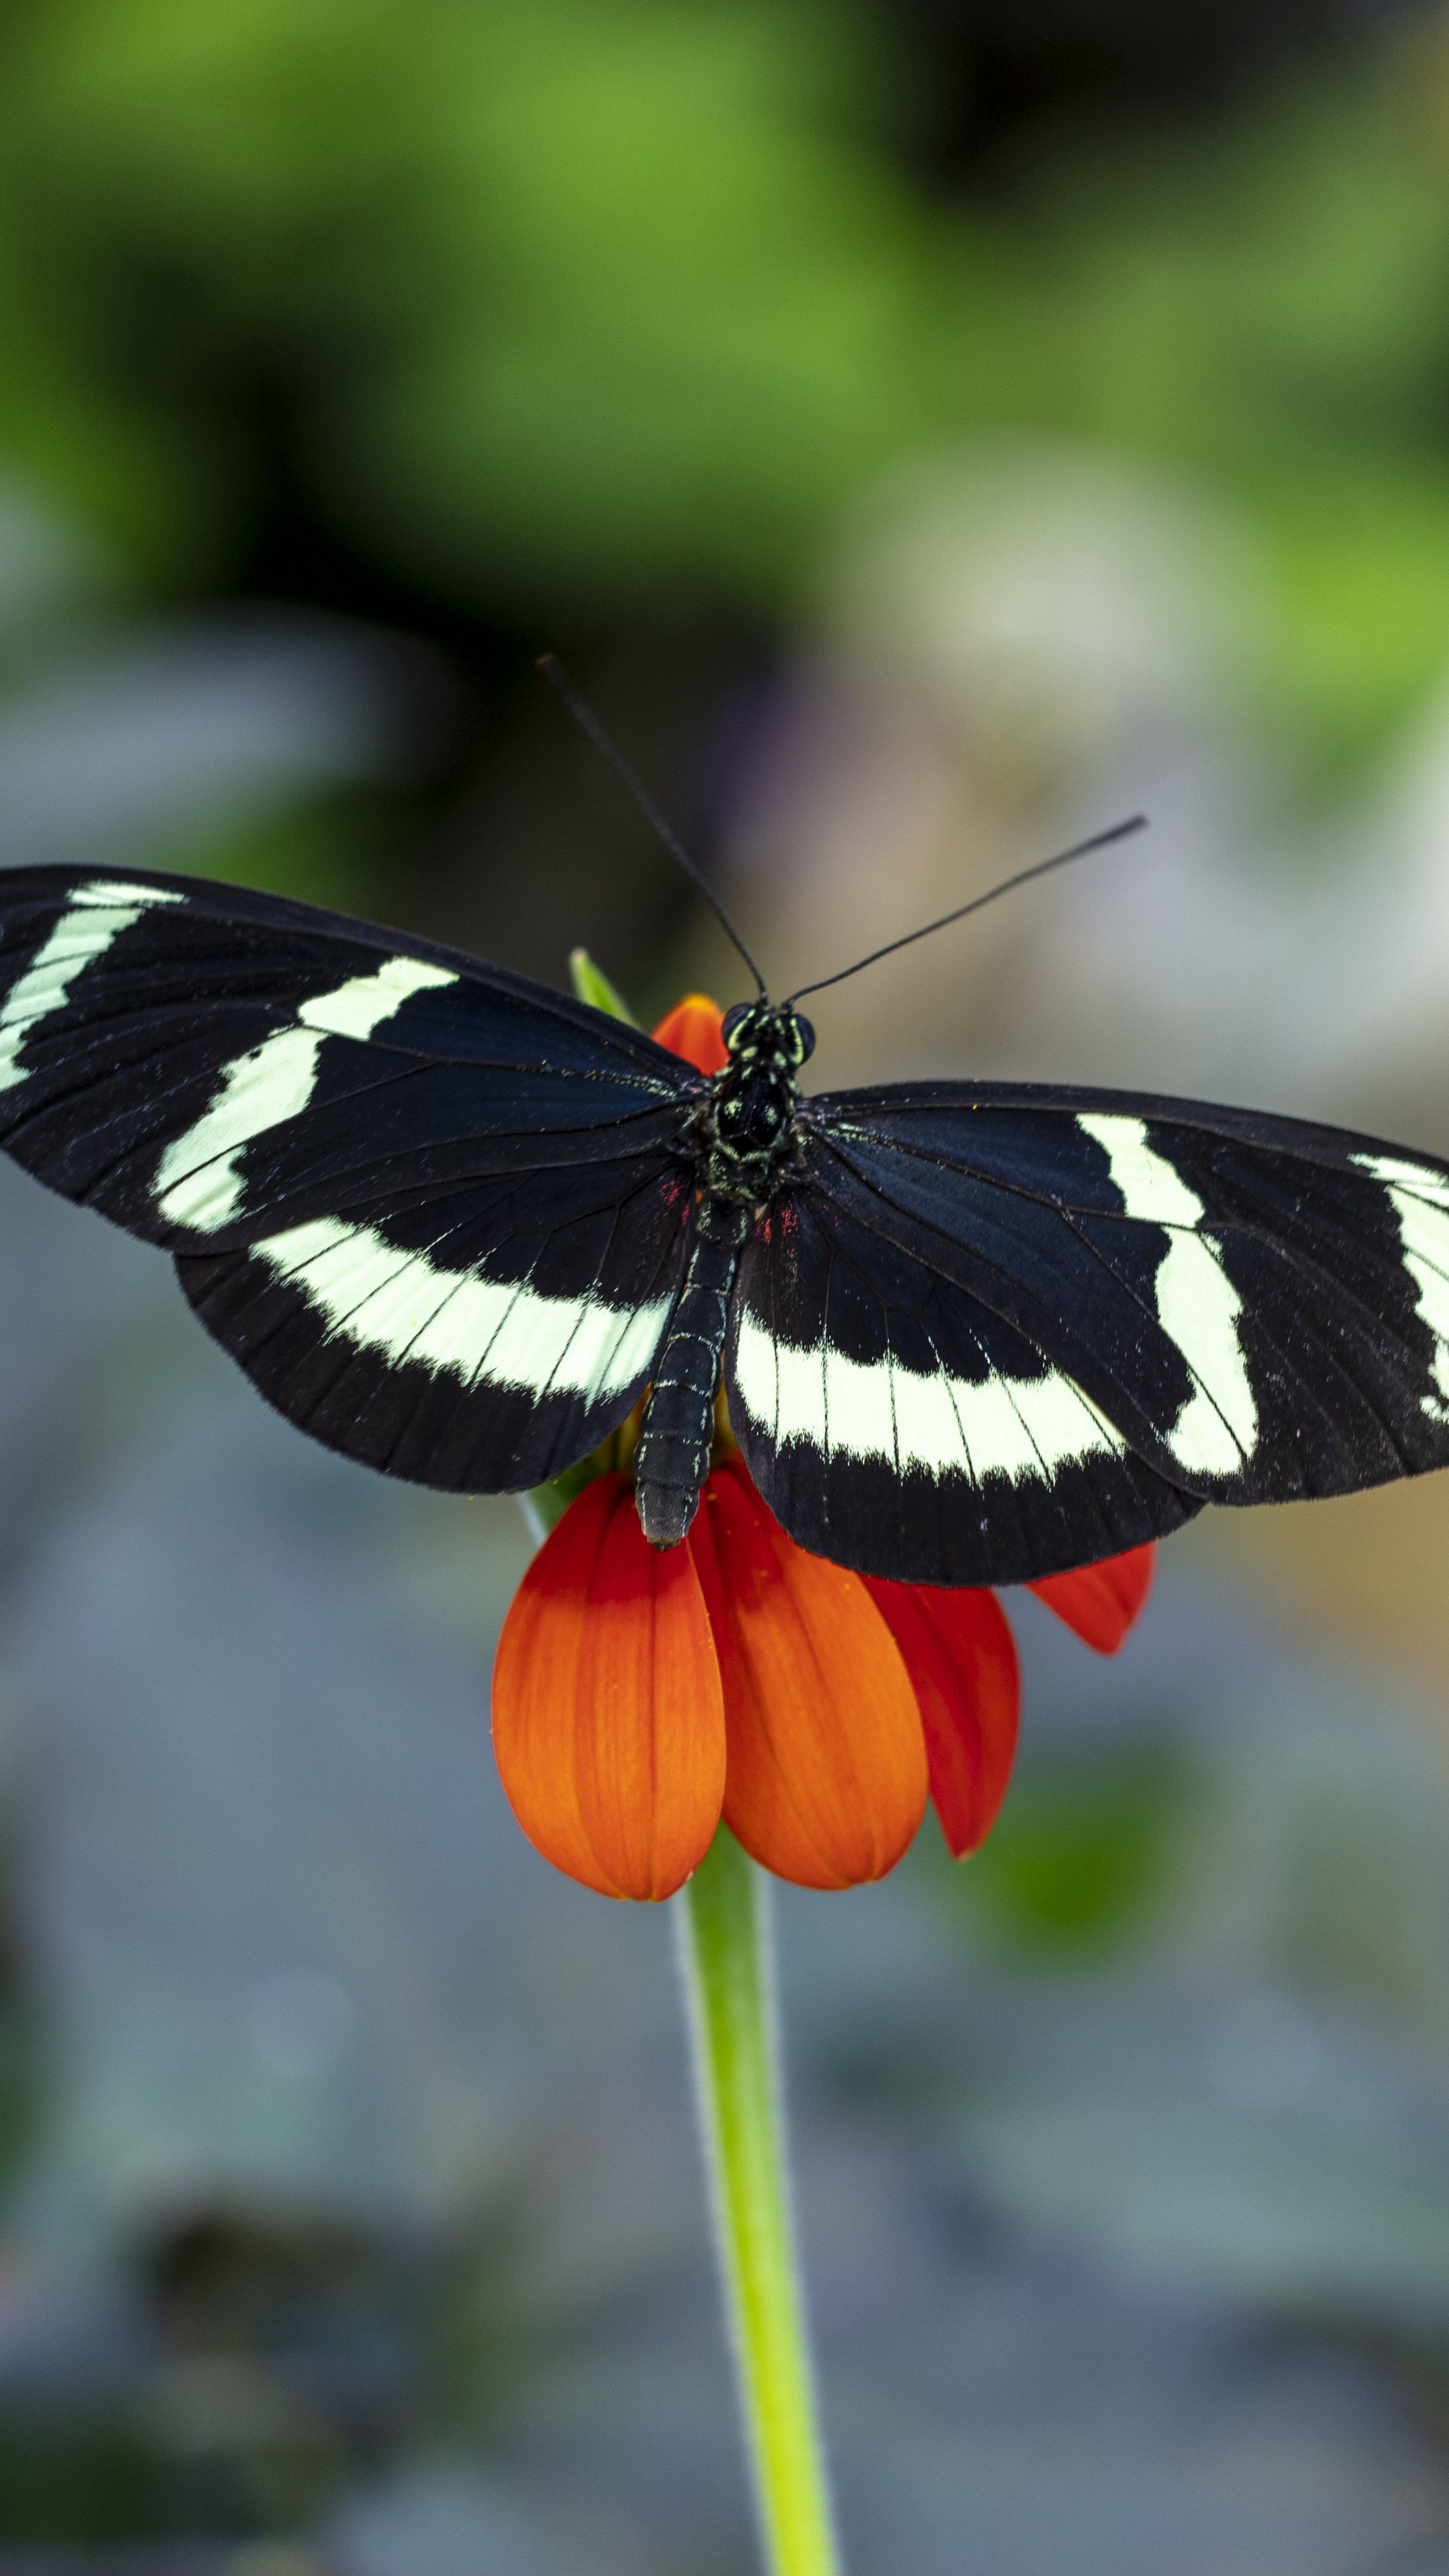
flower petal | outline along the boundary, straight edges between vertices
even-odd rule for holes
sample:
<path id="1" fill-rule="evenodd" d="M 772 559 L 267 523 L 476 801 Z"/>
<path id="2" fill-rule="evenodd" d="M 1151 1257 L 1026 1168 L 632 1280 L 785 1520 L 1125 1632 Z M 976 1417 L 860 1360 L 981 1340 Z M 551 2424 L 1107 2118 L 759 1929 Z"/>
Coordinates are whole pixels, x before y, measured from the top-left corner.
<path id="1" fill-rule="evenodd" d="M 652 1032 L 655 1041 L 689 1061 L 702 1074 L 711 1075 L 723 1068 L 729 1057 L 721 1033 L 723 1015 L 718 1005 L 708 997 L 697 993 L 688 995 L 670 1011 Z"/>
<path id="2" fill-rule="evenodd" d="M 758 1862 L 784 1878 L 812 1887 L 839 1888 L 879 1877 L 895 1865 L 919 1827 L 928 1785 L 921 1720 L 902 1660 L 860 1577 L 800 1549 L 775 1522 L 741 1466 L 725 1464 L 712 1471 L 689 1539 L 714 1627 L 724 1692 L 729 1757 L 723 1811 L 732 1832 Z"/>
<path id="3" fill-rule="evenodd" d="M 605 1894 L 641 1899 L 667 1898 L 683 1883 L 707 1851 L 720 1815 L 726 1773 L 723 1698 L 711 1627 L 694 1566 L 685 1547 L 657 1553 L 642 1537 L 630 1482 L 613 1473 L 597 1479 L 577 1497 L 534 1557 L 505 1620 L 493 1676 L 493 1738 L 503 1786 L 523 1831 L 557 1868 Z"/>
<path id="4" fill-rule="evenodd" d="M 1104 1655 L 1116 1652 L 1144 1606 L 1153 1578 L 1157 1544 L 1150 1543 L 1071 1571 L 1031 1583 L 1028 1587 L 1089 1646 Z"/>
<path id="5" fill-rule="evenodd" d="M 979 1846 L 996 1820 L 1008 1786 L 1017 1743 L 1020 1701 L 1019 1667 L 1011 1629 L 993 1593 L 977 1588 L 947 1589 L 871 1579 L 867 1586 L 901 1653 L 920 1708 L 927 1750 L 931 1796 L 952 1855 L 959 1859 Z"/>

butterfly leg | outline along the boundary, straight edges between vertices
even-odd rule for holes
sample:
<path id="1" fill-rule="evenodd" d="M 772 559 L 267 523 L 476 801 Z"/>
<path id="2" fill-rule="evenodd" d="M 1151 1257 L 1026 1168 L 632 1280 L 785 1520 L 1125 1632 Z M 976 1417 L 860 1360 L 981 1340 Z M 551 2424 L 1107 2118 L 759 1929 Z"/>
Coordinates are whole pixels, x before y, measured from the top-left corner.
<path id="1" fill-rule="evenodd" d="M 693 1519 L 708 1468 L 717 1389 L 731 1294 L 749 1221 L 748 1207 L 738 1198 L 706 1196 L 699 1205 L 684 1285 L 662 1349 L 645 1412 L 636 1454 L 637 1506 L 644 1533 L 652 1545 L 665 1549 L 682 1541 Z"/>

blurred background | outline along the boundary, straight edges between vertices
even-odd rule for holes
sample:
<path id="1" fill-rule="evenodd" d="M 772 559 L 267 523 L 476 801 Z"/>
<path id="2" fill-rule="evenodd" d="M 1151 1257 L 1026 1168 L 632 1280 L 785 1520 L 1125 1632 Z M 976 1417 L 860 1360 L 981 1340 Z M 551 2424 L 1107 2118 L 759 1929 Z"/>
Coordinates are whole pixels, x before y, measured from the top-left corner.
<path id="1" fill-rule="evenodd" d="M 737 997 L 731 958 L 678 873 L 535 677 L 537 651 L 559 650 L 719 882 L 778 985 L 818 975 L 1114 816 L 1146 806 L 1153 830 L 820 1000 L 820 1081 L 966 1071 L 1120 1081 L 1254 1101 L 1449 1145 L 1449 14 L 1383 0 L 974 0 L 6 0 L 0 11 L 0 859 L 181 866 L 357 909 L 558 981 L 581 940 L 649 1018 L 691 983 Z M 394 1489 L 313 1449 L 269 1415 L 187 1316 L 165 1263 L 0 1168 L 0 2570 L 210 2576 L 743 2576 L 756 2564 L 708 2260 L 665 1917 L 606 1906 L 552 1875 L 516 1834 L 492 1777 L 485 1702 L 493 1635 L 527 1551 L 513 1507 Z M 987 1853 L 955 1873 L 933 1831 L 885 1888 L 779 1908 L 806 2247 L 853 2576 L 1445 2576 L 1449 2568 L 1449 1482 L 1339 1504 L 1209 1519 L 1170 1544 L 1141 1633 L 1106 1667 L 1020 1604 L 1028 1709 L 1018 1782 Z"/>

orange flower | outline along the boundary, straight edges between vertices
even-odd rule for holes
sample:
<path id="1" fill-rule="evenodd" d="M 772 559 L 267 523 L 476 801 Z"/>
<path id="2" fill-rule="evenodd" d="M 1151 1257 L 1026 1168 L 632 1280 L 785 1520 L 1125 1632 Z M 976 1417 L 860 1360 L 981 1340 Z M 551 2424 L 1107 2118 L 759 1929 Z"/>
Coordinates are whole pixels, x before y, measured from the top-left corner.
<path id="1" fill-rule="evenodd" d="M 702 1859 L 722 1818 L 758 1863 L 801 1885 L 836 1889 L 884 1876 L 906 1851 L 930 1795 L 952 1854 L 961 1858 L 985 1839 L 1005 1797 L 1018 1735 L 1019 1673 L 1010 1627 L 993 1592 L 869 1580 L 799 1548 L 776 1523 L 732 1448 L 711 1470 L 687 1541 L 661 1555 L 644 1540 L 626 1475 L 603 1472 L 576 1496 L 533 1560 L 503 1625 L 494 1676 L 493 1735 L 502 1783 L 525 1833 L 560 1870 L 607 1895 L 658 1900 L 675 1892 Z M 1146 1598 L 1155 1551 L 1149 1546 L 1030 1586 L 1089 1645 L 1107 1654 L 1117 1649 Z M 717 1006 L 691 995 L 654 1034 L 707 1072 L 724 1061 Z"/>

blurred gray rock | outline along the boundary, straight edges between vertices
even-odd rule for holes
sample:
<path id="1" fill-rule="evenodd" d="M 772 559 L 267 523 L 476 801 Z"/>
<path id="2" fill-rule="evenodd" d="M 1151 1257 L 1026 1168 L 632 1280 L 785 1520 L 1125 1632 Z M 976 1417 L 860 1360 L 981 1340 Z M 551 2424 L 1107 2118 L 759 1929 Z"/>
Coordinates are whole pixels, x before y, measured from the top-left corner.
<path id="1" fill-rule="evenodd" d="M 335 2576 L 565 2576 L 561 2561 L 543 2552 L 524 2518 L 492 2482 L 455 2470 L 419 2470 L 382 2489 L 357 2495 L 325 2536 L 326 2555 Z"/>
<path id="2" fill-rule="evenodd" d="M 445 693 L 443 675 L 421 646 L 320 617 L 257 610 L 109 634 L 0 699 L 0 864 L 63 862 L 183 865 L 198 841 L 289 809 L 302 797 L 350 780 L 405 775 Z"/>

